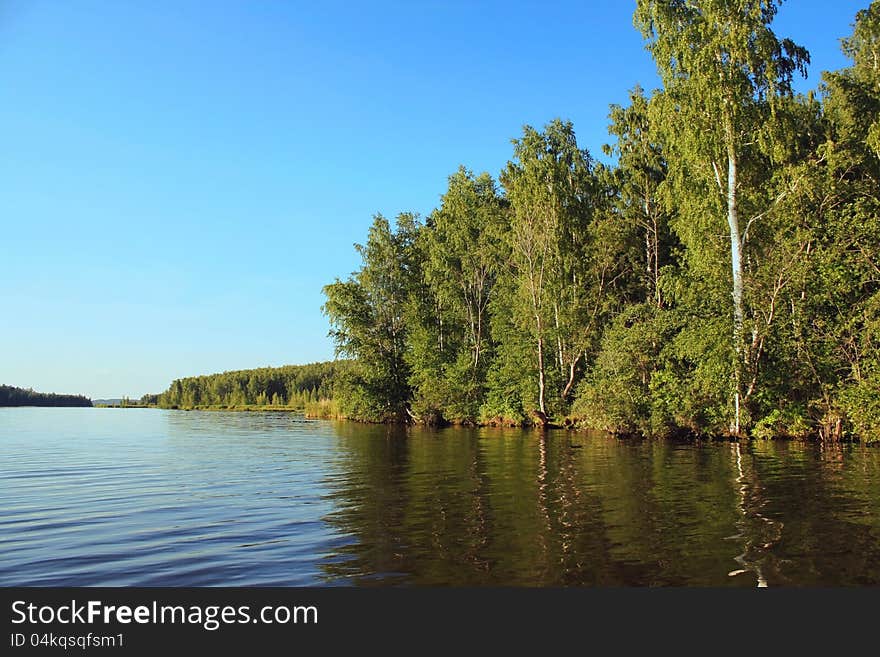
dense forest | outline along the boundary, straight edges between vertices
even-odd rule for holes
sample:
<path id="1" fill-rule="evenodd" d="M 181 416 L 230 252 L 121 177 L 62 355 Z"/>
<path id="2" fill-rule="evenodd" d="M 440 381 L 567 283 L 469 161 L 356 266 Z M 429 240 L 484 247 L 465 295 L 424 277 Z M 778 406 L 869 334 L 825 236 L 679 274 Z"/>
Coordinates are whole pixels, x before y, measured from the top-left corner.
<path id="1" fill-rule="evenodd" d="M 333 375 L 345 366 L 344 362 L 318 363 L 297 366 L 271 367 L 227 372 L 180 379 L 173 381 L 168 390 L 157 396 L 145 396 L 140 402 L 147 404 L 154 403 L 163 408 L 214 408 L 281 407 L 315 412 L 322 407 L 326 410 L 319 414 L 326 414 L 333 396 Z"/>
<path id="2" fill-rule="evenodd" d="M 793 92 L 793 79 L 807 70 L 809 52 L 770 29 L 780 2 L 772 0 L 687 1 L 637 0 L 634 20 L 655 60 L 663 87 L 649 93 L 635 86 L 626 106 L 610 106 L 608 166 L 578 144 L 572 123 L 555 119 L 541 129 L 525 126 L 498 178 L 461 168 L 451 176 L 438 208 L 425 218 L 403 212 L 393 224 L 377 214 L 363 245 L 355 245 L 363 264 L 351 277 L 325 286 L 325 310 L 339 355 L 352 360 L 334 379 L 335 401 L 342 416 L 371 421 L 538 424 L 553 422 L 651 436 L 680 434 L 880 440 L 880 0 L 856 15 L 851 36 L 841 42 L 851 66 L 823 74 L 821 88 L 805 95 Z M 163 399 L 176 406 L 223 399 L 250 404 L 248 376 L 177 381 Z M 279 385 L 263 394 L 289 400 L 292 389 Z M 220 380 L 237 382 L 220 392 Z"/>
<path id="3" fill-rule="evenodd" d="M 0 407 L 36 406 L 45 407 L 92 407 L 91 399 L 80 395 L 72 395 L 36 392 L 30 389 L 24 389 L 0 384 Z"/>

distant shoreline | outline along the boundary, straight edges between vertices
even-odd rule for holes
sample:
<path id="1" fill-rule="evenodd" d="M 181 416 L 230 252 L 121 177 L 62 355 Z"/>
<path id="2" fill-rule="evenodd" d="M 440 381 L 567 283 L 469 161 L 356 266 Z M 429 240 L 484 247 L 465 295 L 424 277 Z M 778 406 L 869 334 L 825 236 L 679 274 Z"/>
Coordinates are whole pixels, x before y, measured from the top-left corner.
<path id="1" fill-rule="evenodd" d="M 81 395 L 49 393 L 41 393 L 29 388 L 22 388 L 6 385 L 0 385 L 0 407 L 92 407 L 94 403 L 88 398 Z"/>

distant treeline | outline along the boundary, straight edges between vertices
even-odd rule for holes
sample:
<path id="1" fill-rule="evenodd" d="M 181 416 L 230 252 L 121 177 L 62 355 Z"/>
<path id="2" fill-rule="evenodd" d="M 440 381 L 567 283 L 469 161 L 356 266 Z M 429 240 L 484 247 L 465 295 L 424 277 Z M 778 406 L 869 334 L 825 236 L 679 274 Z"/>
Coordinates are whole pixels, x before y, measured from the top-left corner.
<path id="1" fill-rule="evenodd" d="M 334 374 L 345 364 L 337 362 L 325 362 L 297 366 L 269 367 L 184 378 L 173 381 L 168 390 L 159 395 L 155 403 L 164 408 L 238 408 L 252 406 L 285 407 L 303 410 L 308 404 L 332 399 Z"/>
<path id="2" fill-rule="evenodd" d="M 685 2 L 681 0 L 636 0 L 635 22 L 656 62 L 663 86 L 649 93 L 635 86 L 626 105 L 610 106 L 607 153 L 615 162 L 605 165 L 578 145 L 572 123 L 556 119 L 540 129 L 525 125 L 497 179 L 462 168 L 451 176 L 438 208 L 425 218 L 403 212 L 393 223 L 378 215 L 358 251 L 363 265 L 350 277 L 325 286 L 325 306 L 339 354 L 353 361 L 336 383 L 335 405 L 347 417 L 369 421 L 570 424 L 625 433 L 880 439 L 880 0 L 856 15 L 852 35 L 841 43 L 852 66 L 823 74 L 821 88 L 805 95 L 794 93 L 793 80 L 810 63 L 808 51 L 770 29 L 779 1 Z"/>
<path id="3" fill-rule="evenodd" d="M 45 407 L 91 407 L 92 403 L 89 398 L 79 395 L 71 395 L 35 392 L 31 389 L 24 389 L 0 384 L 0 407 L 36 406 Z"/>

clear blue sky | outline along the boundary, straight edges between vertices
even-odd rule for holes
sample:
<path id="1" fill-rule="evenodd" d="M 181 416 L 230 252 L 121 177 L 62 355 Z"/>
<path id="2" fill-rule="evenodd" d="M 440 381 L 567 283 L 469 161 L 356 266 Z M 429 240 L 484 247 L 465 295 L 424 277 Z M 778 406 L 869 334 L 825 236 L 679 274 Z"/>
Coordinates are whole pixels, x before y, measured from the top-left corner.
<path id="1" fill-rule="evenodd" d="M 631 20 L 632 2 L 273 2 L 0 0 L 0 349 L 0 382 L 50 392 L 82 393 L 96 398 L 159 392 L 175 377 L 226 370 L 331 359 L 334 355 L 321 309 L 321 286 L 359 266 L 351 244 L 363 240 L 373 213 L 430 212 L 458 164 L 496 175 L 511 154 L 510 141 L 525 123 L 540 126 L 557 116 L 573 120 L 581 144 L 597 154 L 605 141 L 608 103 L 624 103 L 632 85 L 658 86 L 654 67 Z M 812 53 L 811 76 L 799 88 L 815 88 L 821 71 L 846 65 L 837 42 L 849 33 L 854 13 L 869 1 L 790 0 L 782 8 L 774 29 L 806 46 Z"/>

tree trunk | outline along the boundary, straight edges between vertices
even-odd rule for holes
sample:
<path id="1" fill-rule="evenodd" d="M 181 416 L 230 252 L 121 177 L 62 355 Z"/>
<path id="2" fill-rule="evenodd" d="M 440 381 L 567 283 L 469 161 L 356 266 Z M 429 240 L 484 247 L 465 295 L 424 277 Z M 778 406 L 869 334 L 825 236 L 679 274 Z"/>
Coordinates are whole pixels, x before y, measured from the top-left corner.
<path id="1" fill-rule="evenodd" d="M 482 306 L 478 305 L 476 312 L 476 323 L 474 347 L 474 373 L 476 377 L 479 370 L 479 362 L 481 353 L 482 333 Z M 478 302 L 480 304 L 483 302 L 481 297 Z"/>
<path id="2" fill-rule="evenodd" d="M 655 296 L 656 306 L 661 309 L 662 305 L 662 298 L 659 283 L 659 223 L 655 215 L 652 220 L 653 230 L 653 250 L 654 262 L 653 273 L 654 279 L 653 283 Z"/>
<path id="3" fill-rule="evenodd" d="M 743 298 L 742 252 L 741 234 L 739 228 L 737 206 L 737 156 L 735 146 L 732 140 L 732 135 L 728 135 L 728 170 L 727 193 L 727 215 L 730 233 L 733 287 L 732 291 L 734 320 L 733 333 L 734 348 L 736 356 L 734 371 L 734 400 L 735 412 L 733 425 L 734 433 L 739 434 L 740 430 L 740 406 L 742 367 Z"/>
<path id="4" fill-rule="evenodd" d="M 655 294 L 652 248 L 652 238 L 650 229 L 645 231 L 645 247 L 646 269 L 645 273 L 647 281 L 646 287 L 647 289 L 647 295 L 649 298 L 653 298 Z"/>
<path id="5" fill-rule="evenodd" d="M 564 375 L 565 371 L 564 352 L 559 320 L 558 303 L 554 302 L 554 314 L 557 345 L 557 362 L 561 374 Z"/>
<path id="6" fill-rule="evenodd" d="M 537 318 L 538 330 L 537 350 L 538 362 L 539 388 L 539 409 L 542 414 L 546 415 L 545 395 L 545 377 L 544 354 L 544 343 L 540 318 Z"/>
<path id="7" fill-rule="evenodd" d="M 444 349 L 443 332 L 442 306 L 438 299 L 437 309 L 438 323 L 439 351 L 441 355 Z"/>
<path id="8" fill-rule="evenodd" d="M 562 392 L 562 399 L 566 400 L 572 389 L 575 379 L 576 368 L 577 364 L 580 359 L 580 353 L 570 364 L 568 380 L 565 387 Z"/>

